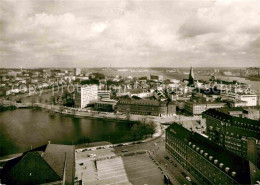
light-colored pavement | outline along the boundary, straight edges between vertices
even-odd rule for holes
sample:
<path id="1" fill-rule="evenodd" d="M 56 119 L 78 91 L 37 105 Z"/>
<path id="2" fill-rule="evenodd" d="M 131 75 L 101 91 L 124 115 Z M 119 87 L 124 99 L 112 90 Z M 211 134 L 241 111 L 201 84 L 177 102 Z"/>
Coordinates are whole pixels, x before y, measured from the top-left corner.
<path id="1" fill-rule="evenodd" d="M 136 154 L 129 156 L 115 156 L 112 158 L 100 160 L 96 160 L 96 167 L 95 164 L 95 158 L 83 162 L 81 159 L 81 163 L 77 163 L 76 168 L 76 176 L 78 179 L 82 179 L 84 185 L 92 185 L 96 184 L 101 185 L 124 184 L 128 184 L 141 185 L 145 184 L 154 185 L 158 185 L 163 184 L 163 175 L 158 167 L 149 157 L 148 152 L 143 154 Z"/>
<path id="2" fill-rule="evenodd" d="M 185 185 L 183 184 L 190 185 L 192 184 L 180 173 L 185 172 L 192 180 L 192 182 L 199 184 L 195 179 L 172 158 L 171 158 L 177 166 L 176 167 L 164 158 L 170 155 L 165 151 L 165 147 L 164 136 L 153 139 L 154 140 L 138 144 L 134 144 L 130 145 L 111 148 L 102 149 L 91 151 L 80 152 L 76 152 L 76 159 L 77 167 L 76 173 L 79 180 L 83 171 L 83 179 L 85 174 L 88 175 L 85 177 L 92 176 L 88 179 L 97 179 L 97 174 L 93 175 L 93 173 L 90 173 L 91 165 L 93 169 L 94 167 L 93 162 L 87 165 L 89 159 L 93 161 L 96 158 L 110 158 L 113 156 L 117 157 L 121 157 L 122 162 L 124 162 L 125 157 L 120 156 L 125 154 L 124 150 L 129 152 L 125 153 L 131 153 L 143 150 L 147 151 L 151 154 L 151 158 L 154 163 L 159 165 L 163 172 L 163 174 L 167 174 L 171 180 L 174 185 L 178 184 Z M 78 169 L 80 163 L 83 163 L 88 166 L 86 170 Z M 140 181 L 144 184 L 148 184 L 150 183 L 145 183 L 146 179 L 141 181 L 140 179 L 135 182 L 133 179 L 131 183 L 135 184 Z M 96 154 L 96 157 L 86 157 L 91 154 Z M 113 164 L 113 162 L 108 162 L 112 159 L 106 159 L 108 163 L 106 164 Z M 129 172 L 124 167 L 125 173 Z M 124 168 L 115 167 L 119 170 Z M 116 165 L 121 162 L 116 161 Z M 142 160 L 138 163 L 142 164 Z M 122 183 L 124 184 L 127 182 L 123 181 Z M 145 178 L 149 180 L 149 177 Z M 137 177 L 134 176 L 132 179 Z M 134 159 L 137 160 L 139 159 Z"/>

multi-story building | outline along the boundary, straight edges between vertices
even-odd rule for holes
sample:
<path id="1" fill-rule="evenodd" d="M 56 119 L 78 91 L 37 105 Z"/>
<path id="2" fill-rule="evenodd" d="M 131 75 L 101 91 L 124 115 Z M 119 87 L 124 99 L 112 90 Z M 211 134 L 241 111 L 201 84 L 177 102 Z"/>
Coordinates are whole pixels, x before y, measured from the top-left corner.
<path id="1" fill-rule="evenodd" d="M 233 153 L 218 145 L 197 133 L 188 130 L 176 123 L 174 123 L 166 129 L 166 149 L 169 154 L 180 163 L 180 165 L 188 171 L 202 184 L 221 184 L 225 185 L 236 184 L 251 184 L 250 168 L 249 161 Z"/>
<path id="2" fill-rule="evenodd" d="M 84 85 L 80 87 L 75 91 L 75 106 L 77 107 L 84 108 L 89 104 L 93 103 L 98 100 L 98 86 L 96 85 Z"/>
<path id="3" fill-rule="evenodd" d="M 111 112 L 115 110 L 115 105 L 116 107 L 117 102 L 116 100 L 108 99 L 103 99 L 105 100 L 101 100 L 94 103 L 94 109 L 98 111 L 100 111 Z"/>
<path id="4" fill-rule="evenodd" d="M 209 109 L 216 108 L 221 108 L 226 106 L 226 103 L 218 102 L 188 102 L 186 103 L 185 104 L 185 110 L 192 114 L 193 115 L 200 115 L 205 111 Z"/>
<path id="5" fill-rule="evenodd" d="M 98 98 L 101 99 L 110 99 L 111 93 L 111 91 L 102 90 L 98 90 Z"/>
<path id="6" fill-rule="evenodd" d="M 255 94 L 243 94 L 228 92 L 223 92 L 221 95 L 223 100 L 231 100 L 235 102 L 242 102 L 245 103 L 241 106 L 257 106 L 257 95 Z"/>
<path id="7" fill-rule="evenodd" d="M 116 106 L 116 110 L 119 112 L 135 114 L 143 115 L 162 116 L 172 115 L 176 114 L 176 105 L 172 102 L 165 102 L 153 100 L 149 100 L 139 99 L 139 100 L 131 98 L 121 98 L 118 102 Z"/>
<path id="8" fill-rule="evenodd" d="M 74 71 L 74 75 L 77 76 L 81 74 L 81 69 L 79 68 L 75 68 Z"/>
<path id="9" fill-rule="evenodd" d="M 260 122 L 255 120 L 233 116 L 226 113 L 220 109 L 219 110 L 209 109 L 203 113 L 203 117 L 206 118 L 206 124 L 207 128 L 206 131 L 209 138 L 211 140 L 219 145 L 224 147 L 232 152 L 237 154 L 244 158 L 248 159 L 256 165 L 259 165 L 260 160 L 260 156 L 256 157 L 259 161 L 251 161 L 248 153 L 257 153 L 257 147 L 252 147 L 249 143 L 249 138 L 255 142 L 255 143 L 259 143 L 260 137 Z M 257 167 L 260 168 L 260 166 Z"/>

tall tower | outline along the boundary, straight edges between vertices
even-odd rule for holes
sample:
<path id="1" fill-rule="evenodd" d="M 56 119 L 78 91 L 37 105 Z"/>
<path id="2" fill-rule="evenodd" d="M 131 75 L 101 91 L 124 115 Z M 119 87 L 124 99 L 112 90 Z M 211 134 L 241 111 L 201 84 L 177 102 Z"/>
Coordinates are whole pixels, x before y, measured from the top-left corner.
<path id="1" fill-rule="evenodd" d="M 188 82 L 189 80 L 188 85 L 189 86 L 194 86 L 194 76 L 193 69 L 191 66 L 190 71 Z"/>

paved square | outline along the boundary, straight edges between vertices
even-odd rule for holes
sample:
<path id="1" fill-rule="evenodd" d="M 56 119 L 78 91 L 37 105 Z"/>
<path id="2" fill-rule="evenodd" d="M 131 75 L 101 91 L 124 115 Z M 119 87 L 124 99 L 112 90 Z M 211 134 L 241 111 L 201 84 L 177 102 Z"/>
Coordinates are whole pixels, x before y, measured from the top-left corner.
<path id="1" fill-rule="evenodd" d="M 115 156 L 114 158 L 97 161 L 97 170 L 95 166 L 94 159 L 85 161 L 83 165 L 81 164 L 80 168 L 77 172 L 76 176 L 80 179 L 82 174 L 83 184 L 86 185 L 109 185 L 122 184 L 145 185 L 143 184 L 152 185 L 158 185 L 163 184 L 163 175 L 155 163 L 150 159 L 148 154 L 135 154 L 137 155 L 127 156 L 122 157 L 120 156 Z"/>

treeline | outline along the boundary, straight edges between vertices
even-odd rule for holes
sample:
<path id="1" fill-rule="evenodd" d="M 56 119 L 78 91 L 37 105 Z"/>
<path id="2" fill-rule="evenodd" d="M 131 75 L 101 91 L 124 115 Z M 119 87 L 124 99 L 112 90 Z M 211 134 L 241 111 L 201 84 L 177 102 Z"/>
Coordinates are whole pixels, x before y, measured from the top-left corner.
<path id="1" fill-rule="evenodd" d="M 16 106 L 12 105 L 7 107 L 2 105 L 0 105 L 0 112 L 8 110 L 12 110 L 16 109 Z"/>
<path id="2" fill-rule="evenodd" d="M 156 127 L 155 123 L 151 121 L 151 122 L 142 121 L 142 122 L 137 123 L 132 126 L 130 131 L 131 133 L 131 137 L 132 135 L 133 140 L 140 140 L 148 138 L 146 137 L 151 137 L 155 132 Z"/>

